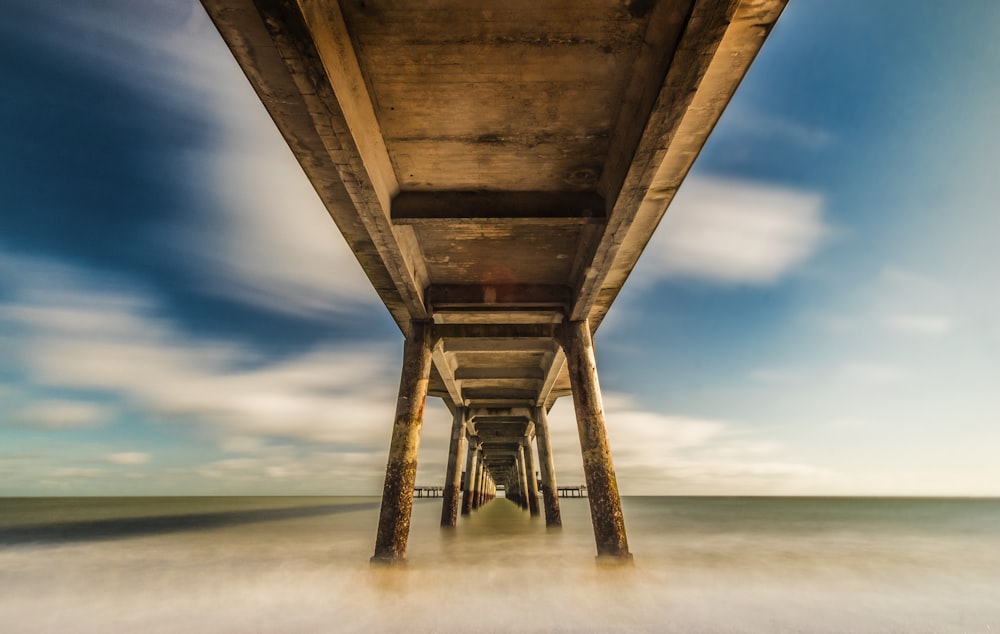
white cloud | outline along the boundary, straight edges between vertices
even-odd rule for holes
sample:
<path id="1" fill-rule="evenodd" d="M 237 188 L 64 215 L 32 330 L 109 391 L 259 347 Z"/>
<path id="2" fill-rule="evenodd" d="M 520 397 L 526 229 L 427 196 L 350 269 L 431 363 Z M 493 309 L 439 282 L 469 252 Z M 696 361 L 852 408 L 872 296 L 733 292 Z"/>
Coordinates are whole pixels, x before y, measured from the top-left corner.
<path id="1" fill-rule="evenodd" d="M 51 429 L 63 429 L 98 426 L 107 421 L 114 413 L 113 408 L 88 402 L 78 401 L 47 399 L 34 401 L 29 405 L 15 412 L 11 417 L 14 423 L 21 426 Z"/>
<path id="2" fill-rule="evenodd" d="M 130 466 L 146 464 L 153 458 L 150 454 L 141 452 L 119 452 L 111 454 L 106 457 L 107 461 L 113 464 Z"/>
<path id="3" fill-rule="evenodd" d="M 897 382 L 903 379 L 906 375 L 903 369 L 892 365 L 867 362 L 848 363 L 843 369 L 843 376 L 850 381 L 863 384 L 878 385 Z"/>
<path id="4" fill-rule="evenodd" d="M 945 316 L 926 314 L 899 314 L 884 317 L 882 321 L 883 327 L 892 331 L 907 334 L 929 336 L 936 336 L 948 334 L 952 330 L 953 324 L 951 319 Z"/>
<path id="5" fill-rule="evenodd" d="M 133 290 L 112 290 L 79 272 L 49 276 L 43 291 L 33 285 L 38 278 L 59 268 L 32 259 L 9 256 L 0 265 L 0 275 L 15 288 L 13 299 L 0 304 L 0 325 L 19 336 L 8 340 L 34 387 L 89 390 L 111 395 L 149 416 L 198 424 L 229 450 L 251 450 L 265 439 L 283 438 L 368 447 L 380 446 L 387 421 L 391 421 L 395 383 L 388 369 L 395 365 L 388 347 L 320 347 L 280 361 L 264 360 L 251 349 L 227 342 L 194 338 L 177 329 L 170 321 L 155 317 L 155 302 Z M 84 404 L 60 405 L 44 400 L 25 405 L 24 413 L 53 424 L 86 421 L 107 413 Z M 30 287 L 20 288 L 26 279 Z"/>
<path id="6" fill-rule="evenodd" d="M 782 385 L 788 385 L 801 383 L 803 379 L 801 373 L 791 370 L 776 368 L 758 368 L 750 372 L 750 378 L 756 381 L 769 384 Z"/>
<path id="7" fill-rule="evenodd" d="M 817 250 L 828 231 L 822 220 L 822 198 L 816 194 L 773 185 L 725 179 L 691 176 L 683 185 L 645 251 L 636 273 L 640 280 L 679 277 L 733 284 L 772 284 L 805 261 Z"/>
<path id="8" fill-rule="evenodd" d="M 106 473 L 104 470 L 95 468 L 73 467 L 66 467 L 54 470 L 50 475 L 56 478 L 92 478 L 101 476 Z"/>
<path id="9" fill-rule="evenodd" d="M 216 199 L 210 214 L 184 220 L 187 224 L 156 229 L 210 292 L 279 312 L 308 315 L 350 311 L 380 301 L 364 273 L 214 26 L 197 2 L 153 1 L 115 6 L 115 20 L 93 7 L 39 7 L 50 14 L 52 29 L 39 35 L 54 49 L 88 59 L 90 68 L 186 116 L 211 120 L 217 145 L 205 151 L 196 150 L 176 158 L 190 167 L 192 183 Z"/>
<path id="10" fill-rule="evenodd" d="M 836 139 L 830 131 L 819 127 L 808 125 L 764 111 L 756 110 L 745 107 L 730 107 L 724 115 L 727 132 L 732 135 L 754 136 L 756 144 L 771 143 L 775 140 L 782 140 L 810 150 L 823 150 L 835 143 Z"/>
<path id="11" fill-rule="evenodd" d="M 739 423 L 651 412 L 636 408 L 628 396 L 620 394 L 604 394 L 604 408 L 617 478 L 623 494 L 767 494 L 821 490 L 832 475 L 825 469 L 780 458 L 783 450 L 778 444 L 741 429 Z M 570 401 L 568 397 L 552 411 L 550 425 L 560 478 L 566 483 L 583 482 L 582 465 L 578 457 L 580 452 Z"/>

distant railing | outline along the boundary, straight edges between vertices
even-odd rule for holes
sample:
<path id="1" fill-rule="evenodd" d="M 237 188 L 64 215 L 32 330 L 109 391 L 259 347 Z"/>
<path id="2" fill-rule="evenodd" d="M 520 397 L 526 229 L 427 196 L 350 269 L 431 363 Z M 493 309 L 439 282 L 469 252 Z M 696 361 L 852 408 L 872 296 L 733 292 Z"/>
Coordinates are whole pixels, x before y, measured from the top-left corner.
<path id="1" fill-rule="evenodd" d="M 574 497 L 578 498 L 583 497 L 587 497 L 587 489 L 586 485 L 581 485 L 577 486 L 561 486 L 557 487 L 558 497 Z"/>
<path id="2" fill-rule="evenodd" d="M 438 498 L 443 497 L 443 493 L 444 487 L 436 486 L 416 486 L 414 489 L 414 497 L 421 498 Z"/>

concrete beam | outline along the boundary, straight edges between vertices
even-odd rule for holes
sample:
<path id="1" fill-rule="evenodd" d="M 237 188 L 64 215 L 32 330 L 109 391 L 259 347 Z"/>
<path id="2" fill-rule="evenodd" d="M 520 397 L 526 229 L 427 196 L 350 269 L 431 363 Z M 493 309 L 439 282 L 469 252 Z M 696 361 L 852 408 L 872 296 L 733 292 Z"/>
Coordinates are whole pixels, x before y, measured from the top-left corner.
<path id="1" fill-rule="evenodd" d="M 463 307 L 490 308 L 500 308 L 511 309 L 516 308 L 569 307 L 571 303 L 571 290 L 568 286 L 539 284 L 434 284 L 426 290 L 427 305 L 434 310 Z"/>
<path id="2" fill-rule="evenodd" d="M 441 224 L 448 226 L 465 223 L 483 226 L 491 223 L 508 226 L 513 222 L 524 224 L 536 224 L 549 226 L 603 223 L 605 218 L 605 200 L 594 192 L 578 191 L 555 192 L 475 191 L 402 191 L 393 199 L 391 209 L 392 221 L 398 225 L 414 225 Z"/>
<path id="3" fill-rule="evenodd" d="M 540 407 L 546 407 L 551 406 L 550 396 L 554 402 L 553 390 L 560 376 L 563 372 L 565 364 L 565 354 L 560 346 L 555 351 L 544 374 L 543 382 L 536 399 L 536 405 Z"/>
<path id="4" fill-rule="evenodd" d="M 432 359 L 435 367 L 446 389 L 450 399 L 455 406 L 461 407 L 466 405 L 463 399 L 461 389 L 461 383 L 456 380 L 454 367 L 445 354 L 443 343 L 439 340 L 433 347 L 432 352 Z"/>
<path id="5" fill-rule="evenodd" d="M 665 58 L 638 59 L 635 77 L 660 76 L 664 78 L 648 111 L 644 112 L 649 95 L 641 95 L 642 88 L 631 89 L 626 104 L 622 109 L 599 187 L 609 204 L 608 220 L 593 248 L 579 257 L 574 270 L 576 286 L 569 320 L 589 320 L 591 329 L 596 330 L 655 229 L 659 221 L 788 0 L 695 0 L 675 50 Z M 677 19 L 660 10 L 670 3 L 656 3 L 646 38 L 655 38 L 667 29 L 655 29 L 653 22 Z M 663 55 L 664 42 L 647 42 L 644 50 Z M 665 76 L 657 74 L 666 62 Z"/>
<path id="6" fill-rule="evenodd" d="M 545 376 L 540 368 L 524 367 L 464 367 L 455 369 L 455 379 L 460 381 L 465 380 L 543 380 Z"/>

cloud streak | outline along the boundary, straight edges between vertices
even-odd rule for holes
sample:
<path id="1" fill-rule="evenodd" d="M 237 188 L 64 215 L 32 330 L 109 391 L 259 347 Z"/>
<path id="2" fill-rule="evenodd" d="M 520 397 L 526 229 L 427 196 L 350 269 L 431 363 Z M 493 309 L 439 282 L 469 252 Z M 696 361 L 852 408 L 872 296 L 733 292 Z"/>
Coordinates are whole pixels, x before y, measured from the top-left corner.
<path id="1" fill-rule="evenodd" d="M 635 277 L 646 282 L 667 278 L 683 278 L 726 284 L 766 285 L 775 283 L 813 255 L 829 232 L 822 218 L 822 196 L 775 185 L 711 177 L 691 176 L 686 180 L 643 255 Z"/>
<path id="2" fill-rule="evenodd" d="M 123 85 L 182 118 L 208 124 L 212 136 L 190 141 L 170 159 L 189 168 L 189 185 L 199 189 L 200 200 L 211 200 L 202 214 L 190 214 L 170 226 L 155 228 L 158 236 L 207 292 L 276 312 L 318 317 L 335 313 L 350 313 L 379 301 L 367 278 L 213 25 L 198 3 L 155 0 L 138 4 L 124 2 L 114 7 L 114 21 L 91 7 L 40 5 L 35 9 L 44 12 L 50 28 L 36 35 L 44 45 L 86 62 L 88 69 Z"/>
<path id="3" fill-rule="evenodd" d="M 769 494 L 821 490 L 833 475 L 828 469 L 781 458 L 783 449 L 777 444 L 745 431 L 735 422 L 651 412 L 636 407 L 630 395 L 610 393 L 604 397 L 605 412 L 617 476 L 622 492 L 627 495 Z M 554 410 L 550 424 L 553 443 L 562 461 L 556 465 L 563 483 L 584 482 L 571 406 L 567 403 Z"/>
<path id="4" fill-rule="evenodd" d="M 297 440 L 372 448 L 378 444 L 380 424 L 390 419 L 394 384 L 384 370 L 394 365 L 386 347 L 325 346 L 279 361 L 261 357 L 251 349 L 228 342 L 195 338 L 177 329 L 172 322 L 155 316 L 156 301 L 132 291 L 114 290 L 80 273 L 49 276 L 47 289 L 32 285 L 14 291 L 14 299 L 0 303 L 0 323 L 20 336 L 6 340 L 14 348 L 31 384 L 39 388 L 78 390 L 108 395 L 155 418 L 195 423 L 211 430 L 220 443 L 226 438 L 293 438 Z M 41 400 L 21 409 L 23 423 L 48 428 L 92 423 L 109 412 L 106 406 Z M 18 281 L 33 280 L 60 269 L 35 260 L 7 257 L 7 270 L 0 269 L 0 276 L 17 288 Z"/>

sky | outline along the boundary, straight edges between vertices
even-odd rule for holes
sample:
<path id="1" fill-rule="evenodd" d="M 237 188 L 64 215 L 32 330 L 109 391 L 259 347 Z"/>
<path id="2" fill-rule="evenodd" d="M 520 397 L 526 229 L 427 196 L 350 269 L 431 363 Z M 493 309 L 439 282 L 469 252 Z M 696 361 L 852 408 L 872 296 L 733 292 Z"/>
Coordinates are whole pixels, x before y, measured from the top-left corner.
<path id="1" fill-rule="evenodd" d="M 1000 4 L 990 0 L 944 3 L 927 0 L 791 0 L 595 338 L 609 434 L 620 488 L 624 495 L 1000 495 L 1000 248 L 1000 128 L 995 115 L 1000 98 Z M 374 495 L 381 490 L 398 380 L 403 339 L 202 8 L 190 0 L 7 0 L 0 28 L 0 416 L 0 495 Z M 417 484 L 439 484 L 444 476 L 451 417 L 439 400 L 429 400 L 422 437 Z M 571 401 L 562 398 L 549 415 L 559 483 L 584 482 Z"/>

